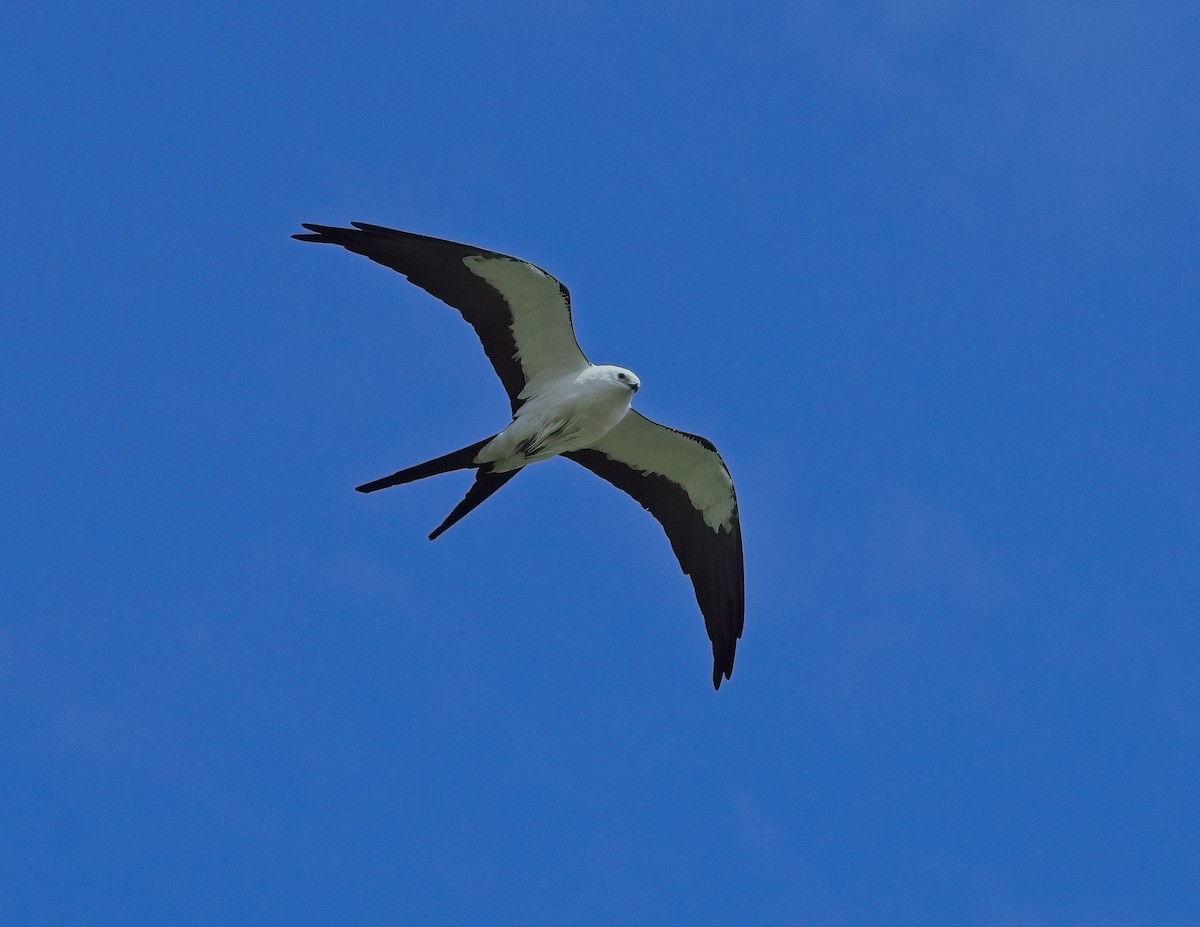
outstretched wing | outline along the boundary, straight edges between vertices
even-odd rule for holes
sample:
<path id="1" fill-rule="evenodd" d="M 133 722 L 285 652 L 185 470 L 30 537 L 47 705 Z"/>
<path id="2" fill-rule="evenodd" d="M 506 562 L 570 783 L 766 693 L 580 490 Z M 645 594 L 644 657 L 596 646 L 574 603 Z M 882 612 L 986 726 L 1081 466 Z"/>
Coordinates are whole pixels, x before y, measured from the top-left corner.
<path id="1" fill-rule="evenodd" d="M 564 454 L 633 497 L 662 524 L 684 573 L 690 575 L 711 642 L 714 660 L 713 683 L 719 689 L 722 678 L 731 678 L 736 646 L 744 626 L 744 579 L 741 529 L 732 477 L 714 446 L 704 438 L 676 431 L 630 411 L 623 420 L 590 448 Z"/>
<path id="2" fill-rule="evenodd" d="M 459 311 L 476 332 L 511 401 L 514 412 L 520 404 L 520 394 L 528 382 L 541 373 L 580 370 L 589 365 L 575 338 L 571 321 L 569 292 L 560 282 L 536 266 L 519 259 L 477 247 L 353 221 L 351 229 L 303 223 L 311 233 L 291 236 L 302 241 L 336 244 L 403 274 L 408 280 Z"/>

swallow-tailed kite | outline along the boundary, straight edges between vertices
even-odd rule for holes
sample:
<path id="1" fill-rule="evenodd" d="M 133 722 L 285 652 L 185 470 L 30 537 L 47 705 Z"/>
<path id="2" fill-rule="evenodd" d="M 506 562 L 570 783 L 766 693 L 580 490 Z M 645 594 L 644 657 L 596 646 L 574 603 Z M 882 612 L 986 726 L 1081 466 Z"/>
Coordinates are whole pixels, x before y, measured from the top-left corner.
<path id="1" fill-rule="evenodd" d="M 350 229 L 304 223 L 311 234 L 294 235 L 297 240 L 338 245 L 401 273 L 406 279 L 459 311 L 475 331 L 511 400 L 513 421 L 498 434 L 451 453 L 357 487 L 365 493 L 459 469 L 475 469 L 475 480 L 466 496 L 429 537 L 434 540 L 529 464 L 560 455 L 570 458 L 633 497 L 662 524 L 685 574 L 690 575 L 712 644 L 714 688 L 731 676 L 737 639 L 742 635 L 744 614 L 743 550 L 737 504 L 731 475 L 710 441 L 653 422 L 629 408 L 641 380 L 623 367 L 590 364 L 576 342 L 571 321 L 569 292 L 558 280 L 527 261 L 476 247 L 357 222 Z"/>

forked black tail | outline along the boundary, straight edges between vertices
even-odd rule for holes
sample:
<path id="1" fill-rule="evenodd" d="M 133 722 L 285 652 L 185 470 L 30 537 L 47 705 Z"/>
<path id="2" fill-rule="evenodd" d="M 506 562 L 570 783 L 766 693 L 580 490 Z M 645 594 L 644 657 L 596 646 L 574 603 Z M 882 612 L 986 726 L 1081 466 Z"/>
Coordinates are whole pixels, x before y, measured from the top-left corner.
<path id="1" fill-rule="evenodd" d="M 434 540 L 484 501 L 514 476 L 519 470 L 494 473 L 488 469 L 490 464 L 479 465 L 475 463 L 476 454 L 492 439 L 490 437 L 472 445 L 356 487 L 357 492 L 368 493 L 460 469 L 477 469 L 475 481 L 464 498 L 429 536 L 429 540 Z"/>
<path id="2" fill-rule="evenodd" d="M 488 438 L 470 446 L 397 472 L 391 475 L 357 486 L 356 491 L 363 493 L 370 493 L 393 486 L 408 483 L 455 470 L 475 468 L 474 458 L 492 438 Z"/>
<path id="3" fill-rule="evenodd" d="M 429 540 L 434 540 L 484 501 L 517 474 L 519 470 L 494 473 L 479 469 L 476 474 L 475 481 L 464 498 L 429 536 Z"/>

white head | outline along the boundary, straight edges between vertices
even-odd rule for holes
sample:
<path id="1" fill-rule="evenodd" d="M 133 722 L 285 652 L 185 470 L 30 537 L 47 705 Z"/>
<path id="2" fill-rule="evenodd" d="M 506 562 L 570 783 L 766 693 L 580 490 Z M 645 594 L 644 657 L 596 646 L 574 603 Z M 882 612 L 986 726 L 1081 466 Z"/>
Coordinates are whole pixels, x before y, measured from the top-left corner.
<path id="1" fill-rule="evenodd" d="M 622 389 L 626 389 L 635 394 L 640 387 L 640 380 L 636 374 L 626 368 L 609 365 L 595 365 L 589 370 L 590 378 L 613 386 Z"/>

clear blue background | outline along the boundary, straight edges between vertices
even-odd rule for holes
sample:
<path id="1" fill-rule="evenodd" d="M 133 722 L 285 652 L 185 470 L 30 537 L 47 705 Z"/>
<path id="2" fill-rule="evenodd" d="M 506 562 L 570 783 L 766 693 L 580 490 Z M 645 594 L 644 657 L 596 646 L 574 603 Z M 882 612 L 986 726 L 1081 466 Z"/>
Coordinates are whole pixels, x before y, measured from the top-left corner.
<path id="1" fill-rule="evenodd" d="M 3 21 L 1 324 L 3 615 L 0 632 L 0 921 L 6 924 L 1195 925 L 1200 919 L 1200 322 L 1200 11 L 1194 3 L 1086 2 L 443 3 L 76 4 L 65 8 L 19 0 Z M 533 259 L 572 287 L 580 339 L 592 359 L 638 370 L 642 412 L 716 441 L 738 480 L 748 554 L 748 622 L 733 681 L 714 694 L 701 618 L 658 526 L 628 499 L 565 460 L 537 466 L 436 543 L 424 539 L 466 488 L 463 474 L 363 498 L 353 485 L 481 438 L 504 423 L 508 405 L 468 328 L 449 310 L 365 259 L 288 240 L 301 221 L 341 224 L 354 218 L 467 241 Z"/>

